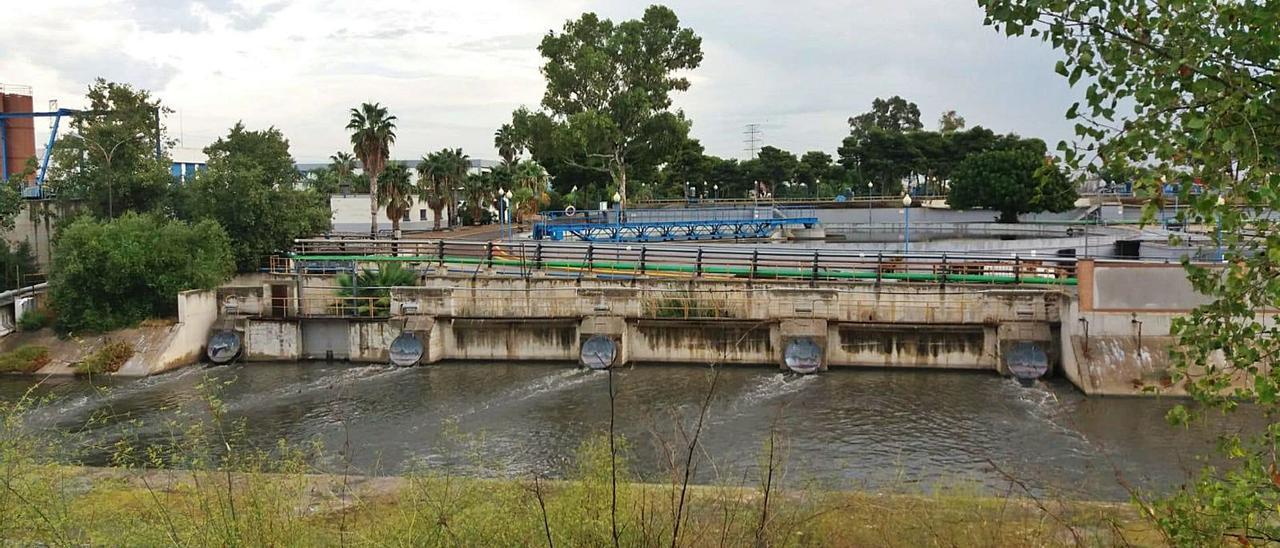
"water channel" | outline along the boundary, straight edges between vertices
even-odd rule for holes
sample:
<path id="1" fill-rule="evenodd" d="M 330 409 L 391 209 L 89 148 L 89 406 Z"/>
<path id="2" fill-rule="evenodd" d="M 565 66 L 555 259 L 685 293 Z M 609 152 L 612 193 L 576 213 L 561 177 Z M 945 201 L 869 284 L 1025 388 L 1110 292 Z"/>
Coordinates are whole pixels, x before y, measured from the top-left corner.
<path id="1" fill-rule="evenodd" d="M 1065 382 L 1053 380 L 1025 387 L 1009 379 L 986 373 L 848 369 L 801 377 L 766 368 L 722 369 L 708 410 L 697 482 L 741 483 L 760 464 L 771 427 L 777 432 L 790 486 L 813 482 L 832 488 L 926 489 L 963 483 L 999 493 L 1009 489 L 1011 475 L 1040 493 L 1095 499 L 1127 499 L 1117 477 L 1142 488 L 1166 491 L 1175 487 L 1201 465 L 1196 456 L 1211 451 L 1216 433 L 1257 423 L 1243 416 L 1214 417 L 1187 430 L 1169 426 L 1163 418 L 1175 399 L 1086 398 Z M 244 419 L 246 442 L 268 449 L 282 439 L 294 443 L 321 442 L 328 450 L 317 466 L 337 470 L 342 448 L 349 447 L 355 467 L 365 473 L 394 474 L 421 465 L 463 474 L 523 477 L 539 474 L 563 476 L 571 471 L 576 447 L 608 427 L 608 373 L 581 370 L 564 364 L 450 363 L 408 368 L 312 362 L 193 367 L 144 379 L 98 383 L 69 378 L 46 378 L 31 392 L 49 398 L 27 417 L 32 429 L 75 431 L 93 447 L 128 438 L 140 446 L 168 439 L 184 422 L 208 416 L 205 395 L 216 384 L 230 420 Z M 707 367 L 638 366 L 615 371 L 617 431 L 627 439 L 634 469 L 645 480 L 666 481 L 664 445 L 681 445 L 680 425 L 690 430 L 713 377 Z M 0 376 L 0 399 L 18 399 L 36 379 Z M 107 464 L 108 452 L 67 448 L 86 464 Z"/>

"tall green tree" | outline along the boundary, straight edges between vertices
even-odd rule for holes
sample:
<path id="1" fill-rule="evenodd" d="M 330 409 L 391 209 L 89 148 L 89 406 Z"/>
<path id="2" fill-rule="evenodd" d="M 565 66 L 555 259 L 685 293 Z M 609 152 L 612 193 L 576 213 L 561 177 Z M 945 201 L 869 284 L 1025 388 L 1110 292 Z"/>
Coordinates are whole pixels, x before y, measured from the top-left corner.
<path id="1" fill-rule="evenodd" d="M 237 268 L 246 272 L 257 271 L 266 256 L 288 252 L 295 238 L 315 235 L 328 229 L 330 222 L 330 211 L 325 197 L 311 189 L 298 190 L 301 177 L 289 152 L 289 143 L 278 129 L 249 130 L 238 122 L 228 133 L 204 149 L 209 165 L 179 192 L 178 215 L 192 221 L 210 220 L 219 224 L 230 238 Z"/>
<path id="2" fill-rule="evenodd" d="M 88 105 L 85 113 L 71 118 L 69 132 L 59 140 L 54 150 L 49 184 L 60 200 L 76 201 L 87 213 L 104 218 L 112 218 L 126 211 L 149 212 L 166 207 L 173 179 L 170 170 L 171 161 L 163 153 L 166 143 L 159 117 L 168 110 L 147 91 L 136 89 L 127 84 L 109 82 L 99 78 L 89 87 L 86 98 Z M 158 143 L 162 154 L 156 156 Z"/>
<path id="3" fill-rule="evenodd" d="M 820 195 L 820 181 L 833 179 L 832 173 L 833 159 L 831 155 L 821 151 L 808 151 L 800 158 L 795 172 L 795 181 L 806 189 L 810 195 L 816 196 Z"/>
<path id="4" fill-rule="evenodd" d="M 954 110 L 950 110 L 943 113 L 940 117 L 938 123 L 938 131 L 943 134 L 948 134 L 963 130 L 966 126 L 966 121 L 964 117 L 960 115 Z"/>
<path id="5" fill-rule="evenodd" d="M 1218 545 L 1229 541 L 1243 545 L 1275 544 L 1280 538 L 1279 425 L 1274 417 L 1280 409 L 1280 330 L 1266 317 L 1280 305 L 1280 226 L 1272 213 L 1280 208 L 1280 77 L 1280 11 L 1274 2 L 1229 2 L 1105 0 L 980 0 L 988 23 L 1009 35 L 1032 35 L 1062 51 L 1055 68 L 1070 84 L 1083 86 L 1083 98 L 1065 113 L 1075 124 L 1080 147 L 1062 146 L 1069 165 L 1097 169 L 1101 166 L 1135 166 L 1138 193 L 1152 197 L 1146 218 L 1154 217 L 1155 197 L 1164 183 L 1177 183 L 1187 208 L 1178 213 L 1185 225 L 1221 226 L 1211 234 L 1225 250 L 1221 269 L 1184 261 L 1194 287 L 1213 301 L 1174 321 L 1173 379 L 1203 405 L 1232 410 L 1244 403 L 1254 404 L 1270 419 L 1264 428 L 1223 435 L 1224 464 L 1206 469 L 1199 480 L 1163 500 L 1143 506 L 1174 544 L 1193 546 Z M 1179 423 L 1197 415 L 1193 406 L 1178 406 L 1170 418 Z M 1205 192 L 1190 193 L 1196 182 Z"/>
<path id="6" fill-rule="evenodd" d="M 626 205 L 629 179 L 642 171 L 655 176 L 658 168 L 688 136 L 689 124 L 682 111 L 672 109 L 672 93 L 689 89 L 690 81 L 680 73 L 698 67 L 702 60 L 701 40 L 690 28 L 682 28 L 676 14 L 665 6 L 650 6 L 640 19 L 615 23 L 589 12 L 565 24 L 561 32 L 549 32 L 538 47 L 545 61 L 541 71 L 547 80 L 541 113 L 515 112 L 512 126 L 528 130 L 530 147 L 539 163 L 557 168 L 557 180 L 579 181 L 574 169 L 606 174 Z M 561 178 L 561 165 L 570 176 Z"/>
<path id="7" fill-rule="evenodd" d="M 100 332 L 134 325 L 148 318 L 173 316 L 177 311 L 177 294 L 187 289 L 213 289 L 230 277 L 235 263 L 228 236 L 216 222 L 207 220 L 192 224 L 128 212 L 115 220 L 103 221 L 83 216 L 64 228 L 54 249 L 50 274 L 50 298 L 57 317 L 57 327 L 64 332 Z"/>
<path id="8" fill-rule="evenodd" d="M 897 133 L 923 129 L 920 119 L 920 110 L 916 104 L 896 95 L 888 99 L 877 98 L 873 100 L 871 111 L 849 118 L 848 122 L 853 136 L 860 137 L 874 130 Z"/>
<path id="9" fill-rule="evenodd" d="M 390 114 L 386 108 L 377 103 L 363 103 L 360 107 L 351 109 L 349 122 L 346 127 L 351 133 L 351 141 L 355 155 L 360 159 L 364 173 L 369 177 L 371 229 L 371 238 L 377 239 L 378 233 L 378 178 L 384 169 L 390 154 L 390 148 L 396 138 L 396 117 Z"/>
<path id="10" fill-rule="evenodd" d="M 1042 144 L 1038 151 L 1034 145 L 1007 150 L 993 150 L 972 155 L 962 161 L 953 174 L 948 202 L 952 209 L 961 210 L 980 208 L 999 212 L 998 223 L 1017 223 L 1019 214 L 1046 211 L 1058 212 L 1070 209 L 1077 197 L 1073 184 L 1044 153 Z"/>
<path id="11" fill-rule="evenodd" d="M 777 192 L 784 183 L 790 183 L 794 177 L 798 162 L 794 154 L 771 146 L 765 145 L 759 152 L 756 159 L 754 176 L 756 180 L 766 183 L 768 192 Z"/>

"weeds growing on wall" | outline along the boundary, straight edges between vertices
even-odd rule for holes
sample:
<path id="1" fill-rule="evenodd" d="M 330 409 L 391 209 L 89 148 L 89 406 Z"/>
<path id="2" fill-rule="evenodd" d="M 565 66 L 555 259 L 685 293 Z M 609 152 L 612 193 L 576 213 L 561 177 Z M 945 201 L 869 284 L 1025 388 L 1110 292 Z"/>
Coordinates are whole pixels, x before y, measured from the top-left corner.
<path id="1" fill-rule="evenodd" d="M 644 302 L 644 309 L 646 316 L 654 318 L 679 319 L 731 318 L 733 315 L 729 309 L 729 305 L 724 299 L 711 296 L 703 292 L 685 291 L 674 291 L 647 298 Z"/>
<path id="2" fill-rule="evenodd" d="M 135 350 L 131 343 L 120 341 L 108 341 L 73 367 L 77 374 L 94 375 L 117 372 L 134 354 Z"/>

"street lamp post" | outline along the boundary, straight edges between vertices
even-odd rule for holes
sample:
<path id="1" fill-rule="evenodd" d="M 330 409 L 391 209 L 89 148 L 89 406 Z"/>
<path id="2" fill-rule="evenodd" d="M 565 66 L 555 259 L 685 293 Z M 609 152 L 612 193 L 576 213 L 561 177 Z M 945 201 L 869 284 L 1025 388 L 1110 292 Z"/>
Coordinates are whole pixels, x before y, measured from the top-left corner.
<path id="1" fill-rule="evenodd" d="M 1226 203 L 1224 196 L 1219 195 L 1216 202 L 1218 209 L 1217 214 L 1216 241 L 1217 245 L 1216 260 L 1220 263 L 1224 261 L 1224 253 L 1222 241 L 1222 213 L 1221 209 Z"/>
<path id="2" fill-rule="evenodd" d="M 504 198 L 506 206 L 508 220 L 507 225 L 507 235 L 509 240 L 514 240 L 514 228 L 511 210 L 511 202 L 513 195 L 511 189 L 507 189 Z"/>
<path id="3" fill-rule="evenodd" d="M 616 218 L 615 220 L 616 228 L 614 236 L 614 241 L 620 241 L 621 237 L 621 226 L 622 222 L 621 213 L 621 196 L 619 192 L 615 192 L 612 198 L 616 205 L 615 214 Z"/>
<path id="4" fill-rule="evenodd" d="M 718 184 L 714 184 L 716 185 L 713 185 L 714 193 L 714 199 L 718 201 L 719 197 L 718 190 L 719 189 Z"/>
<path id="5" fill-rule="evenodd" d="M 909 213 L 912 203 L 912 197 L 908 194 L 903 196 L 902 201 L 904 209 L 904 254 L 909 253 L 910 238 L 909 227 Z"/>
<path id="6" fill-rule="evenodd" d="M 871 198 L 873 187 L 873 182 L 868 181 L 867 185 L 868 191 L 867 200 L 868 198 L 868 225 L 872 224 L 872 198 Z M 870 227 L 867 228 L 870 230 Z"/>

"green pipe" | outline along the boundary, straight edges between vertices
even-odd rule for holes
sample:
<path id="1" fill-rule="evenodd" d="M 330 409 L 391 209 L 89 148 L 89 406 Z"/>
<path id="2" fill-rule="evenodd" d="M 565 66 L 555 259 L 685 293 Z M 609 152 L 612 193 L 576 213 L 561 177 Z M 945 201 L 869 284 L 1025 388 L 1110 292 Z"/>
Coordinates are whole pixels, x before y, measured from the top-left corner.
<path id="1" fill-rule="evenodd" d="M 961 274 L 938 274 L 918 272 L 889 272 L 829 270 L 820 268 L 817 274 L 817 279 L 878 279 L 932 282 L 958 282 L 1045 285 L 1077 285 L 1077 278 L 1016 277 L 1012 275 Z M 815 274 L 811 268 L 757 267 L 754 271 L 748 266 L 704 265 L 700 271 L 704 274 L 718 274 L 767 278 L 813 279 Z M 441 262 L 439 257 L 416 256 L 412 257 L 370 255 L 360 256 L 338 255 L 291 255 L 294 260 L 380 262 L 398 261 L 405 262 Z M 462 257 L 446 257 L 443 262 L 450 264 L 528 267 L 531 261 L 514 259 Z M 644 272 L 659 272 L 697 274 L 697 269 L 692 265 L 658 263 L 645 265 Z M 605 269 L 641 273 L 637 263 L 614 261 L 592 261 L 589 267 L 593 269 Z M 542 265 L 549 268 L 589 269 L 587 262 L 567 260 L 543 260 Z"/>

